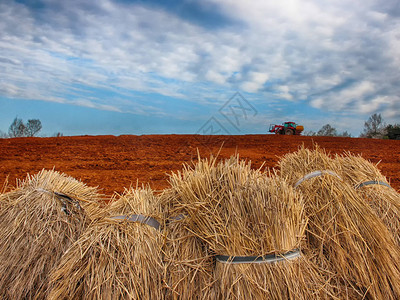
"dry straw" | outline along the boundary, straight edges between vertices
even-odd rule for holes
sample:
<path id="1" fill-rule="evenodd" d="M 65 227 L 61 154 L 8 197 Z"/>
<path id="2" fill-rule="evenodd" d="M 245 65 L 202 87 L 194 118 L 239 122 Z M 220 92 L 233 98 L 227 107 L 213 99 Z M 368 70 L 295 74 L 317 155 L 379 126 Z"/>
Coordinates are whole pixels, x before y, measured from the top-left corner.
<path id="1" fill-rule="evenodd" d="M 52 288 L 49 299 L 163 299 L 164 295 L 162 278 L 163 272 L 162 253 L 163 237 L 159 230 L 145 223 L 130 221 L 121 216 L 141 215 L 152 221 L 161 222 L 163 218 L 158 199 L 149 188 L 144 189 L 131 189 L 126 191 L 117 201 L 113 202 L 107 210 L 108 217 L 92 224 L 73 245 L 63 257 L 59 267 L 52 272 Z"/>
<path id="2" fill-rule="evenodd" d="M 45 298 L 48 291 L 48 275 L 52 268 L 58 264 L 62 255 L 79 236 L 87 226 L 91 219 L 87 217 L 86 207 L 92 209 L 99 206 L 98 201 L 100 197 L 95 188 L 91 188 L 72 178 L 54 171 L 42 171 L 34 176 L 28 176 L 25 181 L 19 183 L 18 187 L 14 190 L 2 195 L 3 204 L 0 213 L 0 299 L 18 299 Z"/>
<path id="3" fill-rule="evenodd" d="M 9 188 L 8 180 L 8 176 L 7 176 L 0 190 L 0 198 L 1 196 L 1 195 L 5 193 Z"/>
<path id="4" fill-rule="evenodd" d="M 4 196 L 4 195 L 7 191 L 9 189 L 8 180 L 8 175 L 6 179 L 3 184 L 3 185 L 0 190 L 0 211 L 6 205 L 7 197 Z M 1 215 L 1 211 L 0 213 Z"/>
<path id="5" fill-rule="evenodd" d="M 213 283 L 213 279 L 214 257 L 203 241 L 190 231 L 190 219 L 180 213 L 176 207 L 178 196 L 171 190 L 167 189 L 162 193 L 161 197 L 166 214 L 168 216 L 165 228 L 165 242 L 164 249 L 165 273 L 164 273 L 167 290 L 166 298 L 170 299 L 216 299 L 212 289 Z"/>
<path id="6" fill-rule="evenodd" d="M 391 235 L 382 221 L 371 208 L 359 195 L 353 187 L 336 175 L 342 175 L 336 161 L 332 159 L 320 149 L 310 150 L 302 147 L 296 152 L 285 155 L 279 163 L 281 175 L 290 184 L 295 185 L 306 175 L 316 171 L 323 171 L 321 175 L 307 179 L 297 185 L 297 189 L 302 192 L 305 202 L 305 212 L 309 219 L 307 230 L 307 238 L 306 243 L 308 250 L 316 255 L 316 261 L 332 273 L 331 284 L 338 286 L 336 293 L 341 298 L 347 298 L 346 293 L 351 289 L 361 297 L 365 296 L 377 299 L 398 299 L 400 295 L 400 280 L 399 263 L 400 253 Z"/>
<path id="7" fill-rule="evenodd" d="M 199 160 L 193 167 L 185 166 L 183 171 L 172 175 L 170 179 L 172 189 L 177 193 L 176 206 L 177 212 L 183 213 L 188 218 L 187 225 L 191 231 L 205 242 L 218 259 L 214 272 L 215 284 L 215 298 L 220 299 L 299 299 L 322 298 L 329 295 L 317 268 L 303 256 L 291 260 L 287 258 L 275 263 L 254 263 L 255 259 L 267 255 L 275 255 L 279 257 L 290 251 L 298 252 L 306 224 L 303 208 L 302 197 L 276 176 L 268 178 L 258 170 L 251 169 L 251 165 L 237 156 L 218 163 L 215 158 Z M 231 263 L 236 256 L 253 257 L 251 263 Z M 224 256 L 228 256 L 228 261 L 224 261 Z"/>
<path id="8" fill-rule="evenodd" d="M 353 186 L 362 198 L 366 200 L 368 204 L 372 207 L 383 221 L 393 235 L 398 245 L 400 245 L 400 195 L 395 189 L 391 188 L 387 179 L 380 171 L 377 166 L 368 161 L 359 155 L 357 156 L 347 153 L 344 155 L 336 157 L 341 168 L 341 175 L 349 184 Z"/>

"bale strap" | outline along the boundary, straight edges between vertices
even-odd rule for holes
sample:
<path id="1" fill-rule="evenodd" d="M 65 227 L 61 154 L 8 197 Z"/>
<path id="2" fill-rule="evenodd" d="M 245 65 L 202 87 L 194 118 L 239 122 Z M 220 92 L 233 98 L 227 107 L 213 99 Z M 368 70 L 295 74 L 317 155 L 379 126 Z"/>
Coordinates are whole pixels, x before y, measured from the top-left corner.
<path id="1" fill-rule="evenodd" d="M 69 196 L 65 194 L 53 191 L 51 191 L 41 188 L 37 188 L 36 191 L 45 193 L 52 194 L 58 197 L 58 198 L 61 202 L 62 206 L 61 210 L 67 215 L 70 215 L 70 211 L 67 209 L 67 205 L 66 201 L 67 201 L 73 204 L 76 208 L 81 209 L 82 209 L 78 200 L 76 200 Z"/>
<path id="2" fill-rule="evenodd" d="M 110 219 L 125 220 L 133 222 L 136 222 L 148 225 L 156 229 L 156 230 L 160 230 L 160 223 L 155 219 L 149 216 L 145 216 L 140 214 L 136 214 L 132 215 L 127 215 L 115 216 Z"/>
<path id="3" fill-rule="evenodd" d="M 230 264 L 257 263 L 275 263 L 283 261 L 293 260 L 301 256 L 301 253 L 299 249 L 296 249 L 283 254 L 272 254 L 261 256 L 234 256 L 220 255 L 216 255 L 217 262 L 225 263 Z"/>
<path id="4" fill-rule="evenodd" d="M 306 175 L 297 181 L 294 186 L 295 188 L 298 186 L 303 182 L 309 179 L 320 176 L 327 175 L 331 175 L 336 177 L 340 179 L 342 178 L 339 175 L 332 171 L 328 170 L 319 170 L 310 173 Z"/>
<path id="5" fill-rule="evenodd" d="M 168 219 L 167 220 L 168 223 L 176 221 L 180 221 L 187 217 L 185 214 L 180 214 L 174 217 L 171 217 Z"/>
<path id="6" fill-rule="evenodd" d="M 391 188 L 392 188 L 389 184 L 383 181 L 372 180 L 370 181 L 366 181 L 360 184 L 356 185 L 356 187 L 354 188 L 358 189 L 364 186 L 373 185 L 380 185 L 385 186 Z"/>

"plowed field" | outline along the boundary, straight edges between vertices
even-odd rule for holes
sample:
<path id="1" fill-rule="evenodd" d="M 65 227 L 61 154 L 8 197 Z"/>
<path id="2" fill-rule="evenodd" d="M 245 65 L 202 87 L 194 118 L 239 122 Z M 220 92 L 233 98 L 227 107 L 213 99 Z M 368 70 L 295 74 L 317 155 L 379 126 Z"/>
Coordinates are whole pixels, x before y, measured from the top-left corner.
<path id="1" fill-rule="evenodd" d="M 365 158 L 375 163 L 380 162 L 379 167 L 395 189 L 400 190 L 400 141 L 351 138 L 312 137 L 264 135 L 225 136 L 171 135 L 157 135 L 135 136 L 128 135 L 124 136 L 82 136 L 76 137 L 0 139 L 0 188 L 8 176 L 9 185 L 15 185 L 17 179 L 24 179 L 28 173 L 32 175 L 44 168 L 57 170 L 82 181 L 91 186 L 97 186 L 107 195 L 111 195 L 115 192 L 122 193 L 125 187 L 148 182 L 153 189 L 159 190 L 168 186 L 168 173 L 181 169 L 183 163 L 188 162 L 197 157 L 197 149 L 202 157 L 207 157 L 211 154 L 216 154 L 220 151 L 219 157 L 225 158 L 239 152 L 241 158 L 251 160 L 254 167 L 258 169 L 264 162 L 266 167 L 274 167 L 278 161 L 278 157 L 286 153 L 295 151 L 302 144 L 308 147 L 317 144 L 331 153 L 343 153 L 343 151 L 350 151 L 355 154 L 361 154 Z"/>

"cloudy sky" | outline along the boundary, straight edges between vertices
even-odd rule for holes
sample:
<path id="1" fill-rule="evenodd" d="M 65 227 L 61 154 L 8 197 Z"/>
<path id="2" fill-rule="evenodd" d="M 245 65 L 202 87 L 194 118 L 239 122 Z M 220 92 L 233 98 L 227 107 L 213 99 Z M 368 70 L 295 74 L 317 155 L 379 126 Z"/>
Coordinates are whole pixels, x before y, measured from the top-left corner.
<path id="1" fill-rule="evenodd" d="M 95 134 L 205 133 L 245 134 L 266 132 L 270 123 L 279 123 L 290 120 L 303 124 L 306 130 L 317 130 L 328 122 L 340 131 L 346 130 L 357 136 L 362 130 L 364 121 L 373 113 L 381 113 L 386 123 L 400 123 L 400 0 L 282 0 L 278 1 L 202 0 L 159 1 L 93 0 L 0 0 L 0 130 L 4 132 L 16 116 L 25 120 L 37 118 L 42 121 L 44 136 L 60 132 L 66 135 Z"/>

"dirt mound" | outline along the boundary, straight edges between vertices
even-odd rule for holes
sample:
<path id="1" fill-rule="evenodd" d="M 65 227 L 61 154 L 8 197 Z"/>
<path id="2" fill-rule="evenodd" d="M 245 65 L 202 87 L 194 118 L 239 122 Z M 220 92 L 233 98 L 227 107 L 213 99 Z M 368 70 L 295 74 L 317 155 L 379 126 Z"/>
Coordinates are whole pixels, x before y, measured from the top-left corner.
<path id="1" fill-rule="evenodd" d="M 317 144 L 333 154 L 348 151 L 358 154 L 374 163 L 380 162 L 379 167 L 383 174 L 388 178 L 395 189 L 400 190 L 400 141 L 363 139 L 356 138 L 318 137 L 263 135 L 222 136 L 176 135 L 147 135 L 141 136 L 125 135 L 123 136 L 86 136 L 68 137 L 0 139 L 0 187 L 8 176 L 9 184 L 15 185 L 16 179 L 24 179 L 27 173 L 34 174 L 44 168 L 57 170 L 78 179 L 91 186 L 98 186 L 105 194 L 110 195 L 115 191 L 120 193 L 131 185 L 147 183 L 155 190 L 160 190 L 168 186 L 167 181 L 169 172 L 181 169 L 183 163 L 197 158 L 197 148 L 201 156 L 207 157 L 211 154 L 216 154 L 220 151 L 220 158 L 227 158 L 238 152 L 241 158 L 251 160 L 253 168 L 258 168 L 263 164 L 268 167 L 275 167 L 278 161 L 278 157 L 286 153 L 296 151 L 303 143 L 307 148 Z"/>

